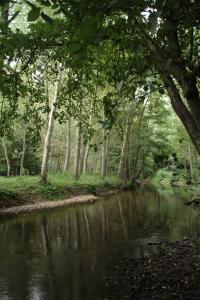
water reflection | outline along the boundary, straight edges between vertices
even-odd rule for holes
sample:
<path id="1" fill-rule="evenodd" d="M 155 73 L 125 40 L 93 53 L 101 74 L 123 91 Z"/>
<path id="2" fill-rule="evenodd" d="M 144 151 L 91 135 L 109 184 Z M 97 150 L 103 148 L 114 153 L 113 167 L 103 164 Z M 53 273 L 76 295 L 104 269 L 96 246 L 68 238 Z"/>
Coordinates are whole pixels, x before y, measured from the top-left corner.
<path id="1" fill-rule="evenodd" d="M 82 300 L 109 299 L 109 289 L 105 286 L 103 278 L 110 275 L 121 257 L 129 255 L 140 256 L 149 254 L 156 249 L 147 245 L 147 241 L 152 238 L 175 239 L 181 238 L 186 234 L 199 232 L 200 226 L 199 211 L 185 207 L 179 194 L 161 194 L 155 191 L 144 190 L 131 193 L 121 193 L 107 198 L 98 202 L 94 205 L 90 205 L 68 209 L 62 209 L 51 212 L 31 215 L 8 220 L 3 219 L 0 223 L 0 300 L 57 300 L 69 300 Z"/>

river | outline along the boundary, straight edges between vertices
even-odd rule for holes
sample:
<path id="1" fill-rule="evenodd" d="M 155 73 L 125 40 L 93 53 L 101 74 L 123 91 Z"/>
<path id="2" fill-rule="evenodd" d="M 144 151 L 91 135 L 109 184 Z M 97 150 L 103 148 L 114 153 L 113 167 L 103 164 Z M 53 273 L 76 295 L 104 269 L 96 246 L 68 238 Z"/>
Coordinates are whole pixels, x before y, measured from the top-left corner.
<path id="1" fill-rule="evenodd" d="M 176 190 L 158 191 L 152 188 L 129 192 L 121 192 L 98 201 L 94 204 L 77 206 L 72 208 L 64 208 L 46 212 L 37 213 L 0 220 L 0 300 L 97 300 L 109 299 L 112 293 L 105 279 L 114 273 L 119 263 L 123 257 L 132 256 L 138 257 L 151 254 L 157 250 L 154 246 L 149 246 L 148 242 L 162 239 L 173 240 L 180 239 L 186 235 L 200 232 L 200 210 L 191 208 L 184 205 L 185 198 Z"/>

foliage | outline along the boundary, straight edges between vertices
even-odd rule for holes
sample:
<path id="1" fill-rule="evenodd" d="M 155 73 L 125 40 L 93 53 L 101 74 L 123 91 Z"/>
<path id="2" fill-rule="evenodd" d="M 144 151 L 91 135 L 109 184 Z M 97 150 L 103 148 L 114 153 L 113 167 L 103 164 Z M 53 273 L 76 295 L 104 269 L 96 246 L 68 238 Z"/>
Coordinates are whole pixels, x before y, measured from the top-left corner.
<path id="1" fill-rule="evenodd" d="M 157 182 L 163 185 L 170 185 L 173 177 L 173 173 L 172 172 L 165 169 L 160 169 L 155 175 L 153 179 L 153 181 Z"/>
<path id="2" fill-rule="evenodd" d="M 71 176 L 67 174 L 60 174 L 56 175 L 50 175 L 50 183 L 44 185 L 40 182 L 40 178 L 37 176 L 24 176 L 7 178 L 0 176 L 0 185 L 5 187 L 0 191 L 1 195 L 2 205 L 4 201 L 10 201 L 20 199 L 20 194 L 27 195 L 27 197 L 33 197 L 30 195 L 34 195 L 44 199 L 50 199 L 48 200 L 58 199 L 62 199 L 71 195 L 78 189 L 80 192 L 88 193 L 92 193 L 96 194 L 96 191 L 100 188 L 115 188 L 121 184 L 121 182 L 118 178 L 114 177 L 107 177 L 103 179 L 98 176 L 90 175 L 82 176 L 78 182 Z"/>
<path id="3" fill-rule="evenodd" d="M 52 131 L 49 145 L 48 164 L 49 172 L 59 173 L 63 168 L 66 150 L 66 121 L 71 119 L 71 132 L 77 131 L 80 126 L 79 173 L 98 174 L 104 164 L 108 175 L 117 175 L 128 182 L 151 177 L 157 172 L 159 178 L 159 168 L 173 173 L 172 181 L 177 182 L 182 178 L 188 182 L 197 180 L 200 171 L 194 162 L 199 160 L 200 149 L 199 92 L 199 8 L 198 1 L 177 1 L 143 0 L 127 3 L 119 0 L 102 2 L 94 0 L 82 1 L 42 1 L 38 0 L 16 1 L 11 0 L 0 3 L 1 20 L 0 25 L 0 103 L 0 135 L 6 142 L 7 150 L 2 146 L 0 151 L 3 173 L 6 165 L 8 169 L 10 161 L 12 175 L 25 174 L 39 174 L 46 130 L 55 93 L 55 87 L 59 72 L 63 74 L 57 99 L 54 106 Z M 70 157 L 68 171 L 73 172 L 73 163 L 76 159 L 77 139 L 70 133 Z M 44 189 L 44 193 L 53 194 L 57 191 L 50 186 Z M 171 109 L 171 103 L 175 113 Z"/>
<path id="4" fill-rule="evenodd" d="M 20 198 L 19 194 L 13 191 L 12 191 L 6 189 L 2 189 L 1 187 L 0 192 L 0 208 L 3 207 L 13 205 L 11 206 L 19 205 L 20 203 Z"/>

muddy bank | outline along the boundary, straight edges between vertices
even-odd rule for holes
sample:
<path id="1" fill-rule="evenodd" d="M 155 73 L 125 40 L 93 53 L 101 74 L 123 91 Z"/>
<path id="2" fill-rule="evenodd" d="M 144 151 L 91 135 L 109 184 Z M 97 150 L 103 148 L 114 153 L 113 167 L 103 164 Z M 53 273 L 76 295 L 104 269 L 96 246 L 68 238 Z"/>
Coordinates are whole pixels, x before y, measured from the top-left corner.
<path id="1" fill-rule="evenodd" d="M 2 189 L 0 189 L 0 210 L 4 210 L 4 209 L 16 206 L 30 205 L 48 201 L 54 201 L 65 200 L 74 197 L 85 195 L 104 196 L 118 192 L 127 189 L 127 187 L 123 185 L 109 185 L 103 186 L 87 185 L 77 186 L 67 187 L 69 186 L 63 187 L 56 187 L 52 185 L 48 184 L 49 185 L 38 185 L 38 188 L 23 190 L 13 191 Z"/>
<path id="2" fill-rule="evenodd" d="M 200 239 L 184 238 L 186 239 L 173 243 L 162 243 L 158 249 L 158 254 L 152 257 L 146 257 L 138 259 L 132 258 L 127 258 L 122 262 L 118 271 L 113 278 L 111 278 L 109 283 L 115 292 L 115 294 L 112 299 L 140 299 L 144 300 L 155 299 L 165 299 L 169 300 L 174 299 L 182 299 L 186 300 L 200 299 L 200 260 L 199 251 Z"/>
<path id="3" fill-rule="evenodd" d="M 122 189 L 121 190 L 116 188 L 111 190 L 107 189 L 104 189 L 100 188 L 97 193 L 91 194 L 86 194 L 87 190 L 85 189 L 72 189 L 72 192 L 69 197 L 69 193 L 66 199 L 56 200 L 52 200 L 50 201 L 46 199 L 44 199 L 40 197 L 30 197 L 25 193 L 21 199 L 18 201 L 16 206 L 15 202 L 11 202 L 13 201 L 8 201 L 9 206 L 0 207 L 0 217 L 5 216 L 9 216 L 16 215 L 22 213 L 27 213 L 42 210 L 47 210 L 62 207 L 67 207 L 76 205 L 81 204 L 93 203 L 98 199 L 102 197 L 120 192 Z"/>
<path id="4" fill-rule="evenodd" d="M 88 203 L 92 203 L 96 201 L 97 197 L 93 195 L 81 195 L 83 196 L 78 196 L 63 200 L 57 201 L 47 201 L 39 203 L 17 206 L 12 207 L 3 209 L 0 210 L 0 216 L 5 216 L 16 215 L 20 213 L 27 213 L 41 210 L 45 210 L 62 207 L 67 207 L 79 204 Z"/>

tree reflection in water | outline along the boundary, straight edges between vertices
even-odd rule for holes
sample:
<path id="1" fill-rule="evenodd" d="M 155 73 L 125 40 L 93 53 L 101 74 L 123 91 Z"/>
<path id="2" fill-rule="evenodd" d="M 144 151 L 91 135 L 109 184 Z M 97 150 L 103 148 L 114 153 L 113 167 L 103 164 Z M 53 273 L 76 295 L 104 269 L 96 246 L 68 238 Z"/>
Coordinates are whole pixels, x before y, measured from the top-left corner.
<path id="1" fill-rule="evenodd" d="M 180 196 L 172 193 L 168 195 L 153 190 L 143 190 L 139 191 L 120 193 L 99 201 L 93 205 L 88 205 L 67 209 L 60 209 L 52 212 L 29 215 L 0 221 L 0 299 L 19 300 L 31 300 L 35 299 L 44 300 L 66 299 L 79 300 L 89 300 L 109 298 L 110 288 L 105 286 L 103 279 L 112 273 L 120 258 L 128 255 L 141 256 L 150 254 L 155 251 L 154 247 L 149 247 L 146 242 L 153 237 L 175 239 L 180 238 L 189 233 L 199 232 L 200 224 L 199 211 L 190 209 L 184 206 Z"/>

